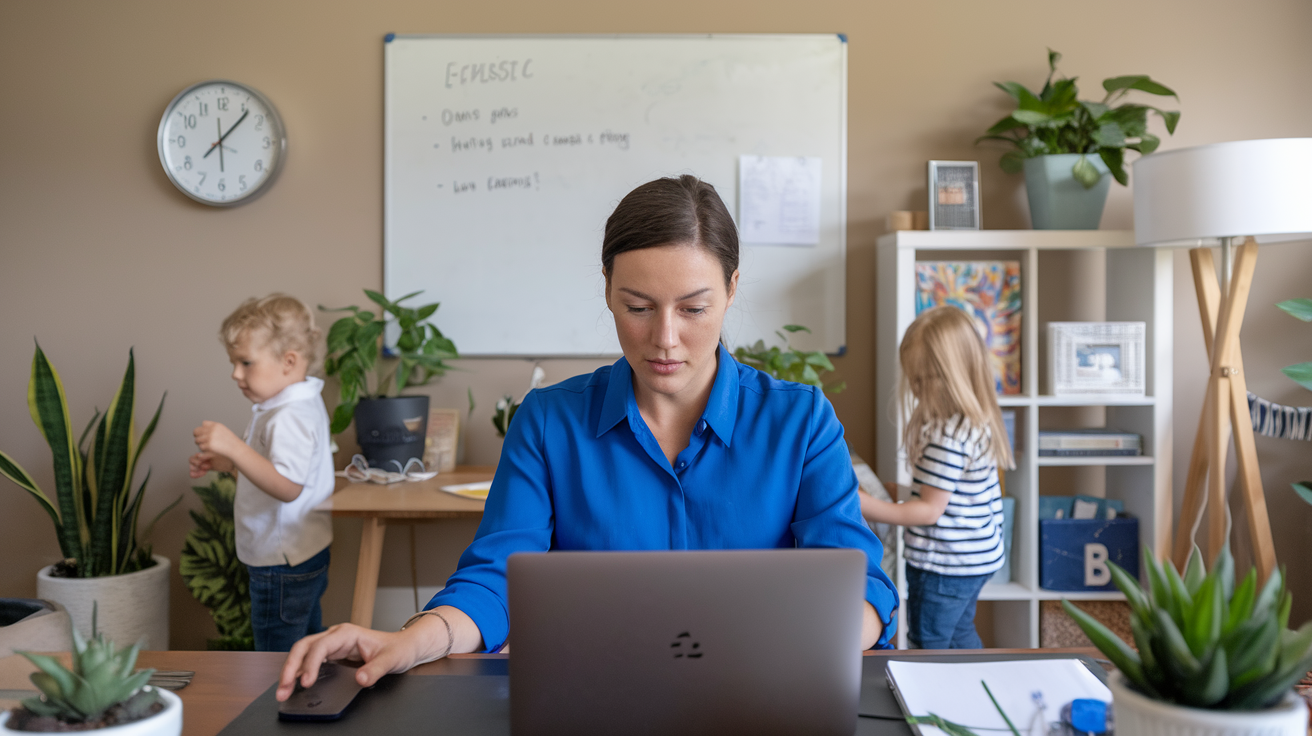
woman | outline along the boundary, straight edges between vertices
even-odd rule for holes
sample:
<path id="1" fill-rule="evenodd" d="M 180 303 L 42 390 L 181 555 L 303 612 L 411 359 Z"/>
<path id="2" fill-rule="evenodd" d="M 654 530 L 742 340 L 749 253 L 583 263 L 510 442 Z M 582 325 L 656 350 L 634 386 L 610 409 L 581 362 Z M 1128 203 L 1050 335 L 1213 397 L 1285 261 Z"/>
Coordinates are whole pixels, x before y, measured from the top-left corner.
<path id="1" fill-rule="evenodd" d="M 719 343 L 724 314 L 734 300 L 738 278 L 738 237 L 732 219 L 713 187 L 690 176 L 649 182 L 627 195 L 607 222 L 602 252 L 607 305 L 612 312 L 624 357 L 613 365 L 528 394 L 510 426 L 480 529 L 445 588 L 398 633 L 378 632 L 345 623 L 298 642 L 290 652 L 277 691 L 279 701 L 290 697 L 297 675 L 308 687 L 324 659 L 352 658 L 365 660 L 356 677 L 362 685 L 452 653 L 499 649 L 508 637 L 505 570 L 507 556 L 516 551 L 838 547 L 861 548 L 869 557 L 862 647 L 887 646 L 898 597 L 879 567 L 883 548 L 861 518 L 854 475 L 841 426 L 819 388 L 779 381 L 737 362 Z"/>

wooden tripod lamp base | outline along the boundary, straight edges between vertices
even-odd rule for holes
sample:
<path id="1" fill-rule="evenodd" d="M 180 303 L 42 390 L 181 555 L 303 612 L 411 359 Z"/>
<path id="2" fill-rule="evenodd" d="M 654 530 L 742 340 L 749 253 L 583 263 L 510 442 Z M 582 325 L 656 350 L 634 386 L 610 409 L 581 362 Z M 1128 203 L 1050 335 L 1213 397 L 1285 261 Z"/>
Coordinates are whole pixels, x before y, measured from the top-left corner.
<path id="1" fill-rule="evenodd" d="M 1227 142 L 1156 152 L 1139 158 L 1133 165 L 1135 244 L 1150 247 L 1189 247 L 1210 370 L 1204 404 L 1188 470 L 1183 507 L 1171 547 L 1174 564 L 1184 569 L 1205 508 L 1209 519 L 1204 552 L 1209 563 L 1226 543 L 1229 531 L 1226 495 L 1226 459 L 1232 433 L 1238 462 L 1238 487 L 1242 493 L 1257 572 L 1264 582 L 1277 567 L 1253 435 L 1239 336 L 1257 259 L 1258 239 L 1264 244 L 1312 239 L 1312 137 Z M 1219 241 L 1223 247 L 1223 280 L 1219 286 L 1211 251 L 1203 247 Z"/>
<path id="2" fill-rule="evenodd" d="M 1204 248 L 1191 249 L 1190 255 L 1210 370 L 1205 399 L 1189 465 L 1180 520 L 1175 532 L 1172 559 L 1182 571 L 1192 550 L 1195 535 L 1205 507 L 1210 510 L 1206 546 L 1202 548 L 1206 560 L 1212 560 L 1229 539 L 1226 491 L 1226 463 L 1232 429 L 1238 465 L 1238 484 L 1242 490 L 1255 564 L 1262 582 L 1275 570 L 1276 560 L 1252 428 L 1239 337 L 1239 333 L 1251 287 L 1258 249 L 1257 243 L 1250 238 L 1237 248 L 1237 256 L 1227 292 L 1223 294 L 1218 283 L 1211 250 Z"/>

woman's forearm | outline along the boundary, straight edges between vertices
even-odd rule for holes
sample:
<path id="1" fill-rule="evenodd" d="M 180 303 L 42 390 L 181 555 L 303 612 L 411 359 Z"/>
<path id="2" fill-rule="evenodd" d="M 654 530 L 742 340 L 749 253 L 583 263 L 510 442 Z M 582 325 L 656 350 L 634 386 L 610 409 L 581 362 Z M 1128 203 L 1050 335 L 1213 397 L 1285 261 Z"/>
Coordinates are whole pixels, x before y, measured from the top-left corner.
<path id="1" fill-rule="evenodd" d="M 869 649 L 877 643 L 883 632 L 883 624 L 872 604 L 866 601 L 864 607 L 861 641 L 861 650 Z"/>
<path id="2" fill-rule="evenodd" d="M 484 648 L 481 632 L 473 620 L 462 611 L 451 606 L 440 606 L 433 610 L 441 614 L 442 619 L 435 615 L 424 616 L 416 620 L 405 632 L 414 636 L 413 650 L 416 658 L 412 666 L 437 659 L 450 654 L 475 652 Z M 450 624 L 450 638 L 449 638 L 446 624 Z"/>

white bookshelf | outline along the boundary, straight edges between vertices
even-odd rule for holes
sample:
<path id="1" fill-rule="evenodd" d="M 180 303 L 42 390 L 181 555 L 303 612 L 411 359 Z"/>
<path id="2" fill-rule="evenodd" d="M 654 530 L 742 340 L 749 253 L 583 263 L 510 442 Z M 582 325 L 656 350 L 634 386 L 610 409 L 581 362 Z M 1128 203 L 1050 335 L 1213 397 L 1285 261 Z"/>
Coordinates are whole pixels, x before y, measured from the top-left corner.
<path id="1" fill-rule="evenodd" d="M 915 317 L 916 261 L 1011 260 L 1021 263 L 1022 310 L 1021 343 L 1021 394 L 999 397 L 1002 407 L 1016 409 L 1016 469 L 1005 474 L 1006 493 L 1017 500 L 1011 551 L 1011 583 L 986 585 L 980 599 L 993 602 L 993 639 L 997 646 L 1012 648 L 1039 646 L 1039 602 L 1047 600 L 1121 600 L 1119 592 L 1070 593 L 1039 588 L 1038 495 L 1070 495 L 1069 488 L 1041 487 L 1042 468 L 1103 466 L 1106 497 L 1123 500 L 1127 511 L 1140 519 L 1140 540 L 1162 555 L 1168 551 L 1171 515 L 1172 380 L 1172 252 L 1135 246 L 1132 231 L 981 231 L 899 231 L 878 238 L 876 384 L 878 417 L 876 471 L 880 478 L 908 485 L 912 480 L 902 451 L 894 403 L 898 370 L 897 353 L 903 334 Z M 1102 252 L 1106 267 L 1106 314 L 1101 318 L 1108 321 L 1142 321 L 1146 323 L 1146 396 L 1052 396 L 1040 371 L 1040 329 L 1047 321 L 1037 282 L 1040 261 L 1050 252 L 1073 250 Z M 1038 457 L 1037 442 L 1042 410 L 1060 411 L 1064 407 L 1103 407 L 1107 425 L 1143 435 L 1145 455 L 1138 457 Z M 905 606 L 906 592 L 902 538 L 897 534 L 897 582 Z M 899 632 L 899 647 L 906 647 L 905 626 Z"/>

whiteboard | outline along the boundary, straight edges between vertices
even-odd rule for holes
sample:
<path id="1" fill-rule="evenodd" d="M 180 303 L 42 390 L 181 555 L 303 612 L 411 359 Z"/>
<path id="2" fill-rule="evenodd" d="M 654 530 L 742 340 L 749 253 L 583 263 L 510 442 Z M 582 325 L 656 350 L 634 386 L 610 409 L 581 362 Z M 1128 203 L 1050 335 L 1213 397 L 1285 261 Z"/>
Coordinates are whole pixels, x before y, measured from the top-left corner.
<path id="1" fill-rule="evenodd" d="M 385 45 L 384 289 L 390 298 L 424 290 L 412 303 L 442 302 L 434 321 L 466 356 L 593 356 L 621 354 L 606 304 L 599 255 L 605 221 L 626 192 L 654 178 L 690 173 L 714 185 L 737 219 L 740 156 L 815 157 L 822 161 L 817 245 L 741 245 L 739 294 L 725 321 L 724 336 L 731 346 L 767 340 L 784 324 L 804 324 L 814 332 L 794 337 L 797 348 L 838 353 L 845 348 L 846 161 L 846 41 L 836 34 L 789 35 L 617 36 L 388 36 Z"/>

